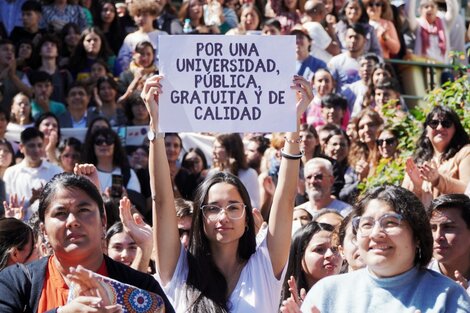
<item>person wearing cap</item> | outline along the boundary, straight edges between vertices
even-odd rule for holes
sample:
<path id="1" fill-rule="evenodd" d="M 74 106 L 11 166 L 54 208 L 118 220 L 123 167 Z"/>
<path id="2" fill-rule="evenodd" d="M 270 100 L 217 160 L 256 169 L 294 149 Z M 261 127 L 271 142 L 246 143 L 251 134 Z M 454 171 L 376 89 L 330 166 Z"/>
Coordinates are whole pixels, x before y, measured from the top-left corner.
<path id="1" fill-rule="evenodd" d="M 10 35 L 10 38 L 15 44 L 18 48 L 19 43 L 23 41 L 30 41 L 36 45 L 41 36 L 46 34 L 46 30 L 44 28 L 40 28 L 40 24 L 42 17 L 42 5 L 37 1 L 32 0 L 28 0 L 21 6 L 22 26 L 16 26 Z"/>
<path id="2" fill-rule="evenodd" d="M 296 35 L 296 59 L 297 61 L 296 66 L 297 74 L 301 76 L 310 81 L 317 70 L 323 68 L 323 69 L 327 68 L 326 63 L 316 58 L 310 54 L 311 44 L 312 46 L 312 40 L 308 33 L 304 28 L 300 26 L 301 27 L 295 27 L 291 30 L 290 35 Z"/>
<path id="3" fill-rule="evenodd" d="M 339 212 L 342 216 L 346 216 L 352 209 L 350 205 L 335 198 L 332 194 L 332 188 L 334 183 L 333 166 L 329 160 L 320 157 L 316 157 L 307 162 L 304 167 L 305 187 L 308 197 L 308 201 L 296 207 L 297 208 L 302 208 L 308 212 L 314 219 L 319 211 L 324 208 L 334 209 Z"/>

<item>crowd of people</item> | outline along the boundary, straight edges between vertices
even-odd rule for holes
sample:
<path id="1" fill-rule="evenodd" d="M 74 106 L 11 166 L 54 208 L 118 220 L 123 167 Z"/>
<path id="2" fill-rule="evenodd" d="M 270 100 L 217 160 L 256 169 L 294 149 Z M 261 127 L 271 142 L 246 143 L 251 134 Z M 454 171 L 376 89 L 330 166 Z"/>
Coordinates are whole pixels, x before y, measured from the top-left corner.
<path id="1" fill-rule="evenodd" d="M 406 164 L 401 186 L 387 185 L 361 192 L 360 184 L 377 173 L 378 164 L 399 159 L 401 134 L 382 111 L 392 106 L 403 116 L 412 108 L 401 95 L 403 84 L 395 69 L 383 60 L 419 58 L 448 65 L 452 51 L 465 51 L 465 42 L 470 40 L 457 0 L 389 1 L 268 0 L 246 1 L 186 0 L 180 3 L 157 0 L 114 1 L 14 0 L 0 2 L 0 274 L 0 312 L 120 312 L 123 307 L 113 304 L 89 278 L 91 271 L 157 294 L 161 311 L 172 312 L 374 312 L 380 310 L 414 312 L 470 312 L 470 132 L 453 109 L 438 104 L 426 115 L 416 147 Z M 296 69 L 291 88 L 296 95 L 297 131 L 290 133 L 244 133 L 202 134 L 213 144 L 210 155 L 199 145 L 187 146 L 179 133 L 159 133 L 159 95 L 162 91 L 158 38 L 170 34 L 209 34 L 258 36 L 291 35 L 296 36 Z M 148 138 L 138 145 L 129 145 L 118 129 L 138 125 L 148 129 Z M 69 129 L 87 129 L 83 141 L 67 134 Z M 78 285 L 80 297 L 67 301 L 71 283 Z M 442 79 L 451 79 L 455 73 L 449 71 Z"/>

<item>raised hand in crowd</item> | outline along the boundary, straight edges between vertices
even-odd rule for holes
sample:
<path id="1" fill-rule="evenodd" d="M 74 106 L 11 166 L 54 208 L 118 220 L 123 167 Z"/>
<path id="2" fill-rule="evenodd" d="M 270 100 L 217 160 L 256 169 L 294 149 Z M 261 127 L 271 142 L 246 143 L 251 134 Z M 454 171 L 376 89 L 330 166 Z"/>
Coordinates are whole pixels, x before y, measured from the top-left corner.
<path id="1" fill-rule="evenodd" d="M 152 234 L 152 228 L 144 222 L 140 214 L 137 213 L 131 214 L 132 202 L 125 196 L 120 200 L 119 211 L 119 215 L 125 231 L 134 241 L 138 248 L 134 260 L 131 265 L 132 268 L 143 272 L 147 272 L 149 263 L 151 257 L 153 245 Z"/>
<path id="2" fill-rule="evenodd" d="M 423 180 L 422 178 L 418 167 L 412 158 L 408 158 L 406 161 L 406 172 L 407 172 L 415 187 L 418 188 L 422 186 Z"/>
<path id="3" fill-rule="evenodd" d="M 76 163 L 73 172 L 77 175 L 83 176 L 89 179 L 95 186 L 98 190 L 101 190 L 100 185 L 100 183 L 97 170 L 94 164 L 82 164 Z"/>
<path id="4" fill-rule="evenodd" d="M 9 196 L 9 202 L 5 201 L 3 201 L 3 205 L 5 210 L 5 217 L 12 217 L 21 220 L 24 218 L 25 214 L 25 209 L 24 207 L 25 199 L 24 195 L 18 202 L 18 194 L 14 194 Z"/>
<path id="5" fill-rule="evenodd" d="M 301 303 L 302 305 L 303 300 L 307 294 L 307 291 L 303 288 L 301 289 L 299 294 L 299 292 L 295 279 L 292 275 L 288 280 L 289 290 L 291 294 L 291 295 L 288 299 L 283 301 L 280 310 L 283 313 L 296 313 L 301 312 L 300 309 Z"/>
<path id="6" fill-rule="evenodd" d="M 40 198 L 44 185 L 41 183 L 40 187 L 36 188 L 32 188 L 32 195 L 29 200 L 30 205 Z"/>

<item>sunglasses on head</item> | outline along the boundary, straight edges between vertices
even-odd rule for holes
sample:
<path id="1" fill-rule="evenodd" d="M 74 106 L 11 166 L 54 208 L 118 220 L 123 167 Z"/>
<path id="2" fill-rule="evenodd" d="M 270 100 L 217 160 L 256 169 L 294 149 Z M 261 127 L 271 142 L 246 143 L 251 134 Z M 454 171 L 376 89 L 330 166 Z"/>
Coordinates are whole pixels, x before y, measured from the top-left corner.
<path id="1" fill-rule="evenodd" d="M 428 122 L 428 126 L 435 130 L 439 125 L 439 124 L 444 128 L 450 128 L 453 124 L 453 122 L 451 120 L 447 119 L 441 120 L 433 119 Z"/>
<path id="2" fill-rule="evenodd" d="M 391 137 L 392 138 L 381 139 L 377 139 L 376 142 L 378 146 L 382 146 L 385 141 L 386 145 L 393 145 L 391 144 L 395 143 L 395 138 Z"/>
<path id="3" fill-rule="evenodd" d="M 113 138 L 112 137 L 102 138 L 104 137 L 99 137 L 95 139 L 94 144 L 100 146 L 104 144 L 108 145 L 108 146 L 113 144 L 115 143 Z"/>
<path id="4" fill-rule="evenodd" d="M 377 7 L 381 7 L 382 5 L 382 3 L 380 2 L 369 2 L 368 5 L 368 7 L 375 7 L 373 6 Z"/>

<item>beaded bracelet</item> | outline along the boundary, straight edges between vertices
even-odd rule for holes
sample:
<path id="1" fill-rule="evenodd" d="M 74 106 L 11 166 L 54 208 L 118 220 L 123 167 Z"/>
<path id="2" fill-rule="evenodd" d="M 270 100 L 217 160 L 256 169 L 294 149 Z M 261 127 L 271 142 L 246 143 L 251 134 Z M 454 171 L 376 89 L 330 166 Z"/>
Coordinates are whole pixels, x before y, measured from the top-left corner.
<path id="1" fill-rule="evenodd" d="M 292 160 L 297 160 L 302 158 L 304 154 L 303 150 L 302 152 L 301 150 L 300 154 L 295 155 L 284 152 L 284 150 L 285 149 L 281 148 L 281 156 L 287 159 Z"/>
<path id="2" fill-rule="evenodd" d="M 285 136 L 284 135 L 284 139 L 287 143 L 292 144 L 296 143 L 297 144 L 301 143 L 303 140 L 301 138 L 295 139 L 297 140 L 289 139 Z"/>

